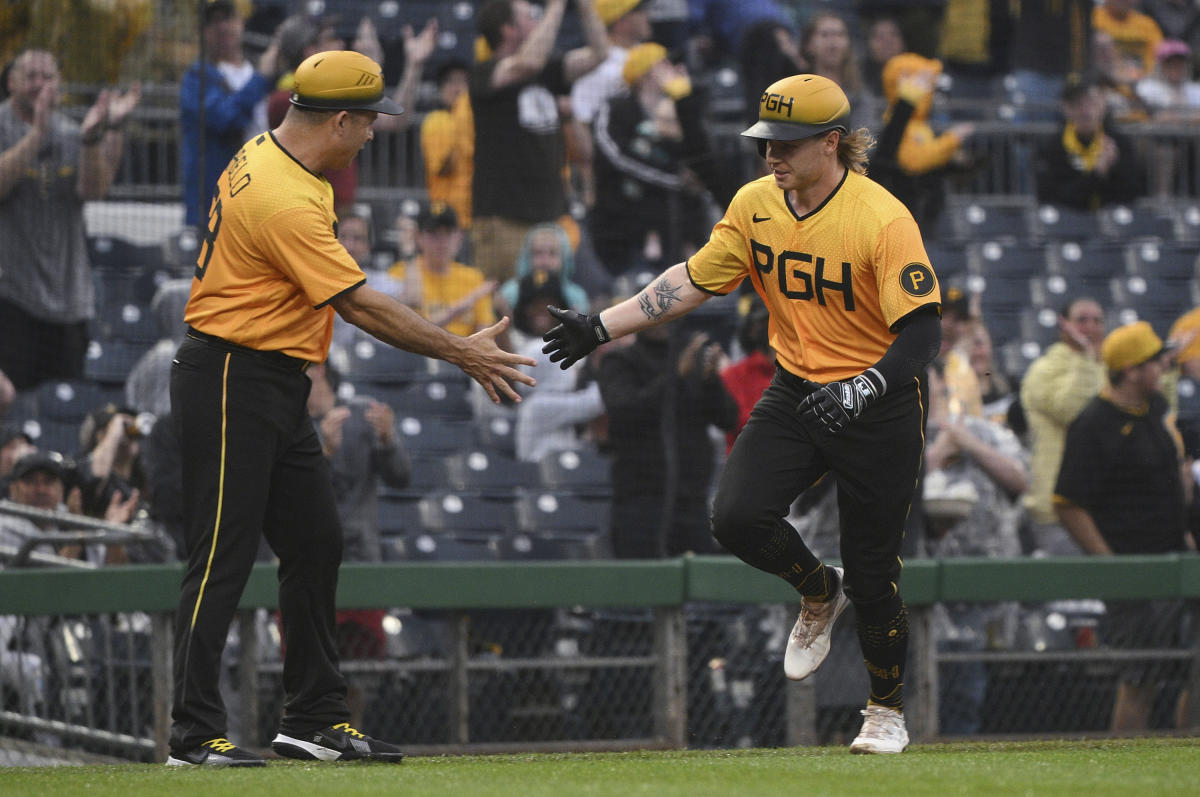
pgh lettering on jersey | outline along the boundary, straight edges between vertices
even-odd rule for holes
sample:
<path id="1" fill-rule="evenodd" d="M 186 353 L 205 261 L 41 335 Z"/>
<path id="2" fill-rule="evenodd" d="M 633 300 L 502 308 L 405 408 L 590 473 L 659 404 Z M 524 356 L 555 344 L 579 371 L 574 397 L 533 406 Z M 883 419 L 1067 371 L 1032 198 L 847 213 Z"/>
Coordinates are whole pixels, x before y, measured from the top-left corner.
<path id="1" fill-rule="evenodd" d="M 201 331 L 256 350 L 277 351 L 314 362 L 324 361 L 332 335 L 334 311 L 328 302 L 365 281 L 365 275 L 337 239 L 332 189 L 326 178 L 308 170 L 279 145 L 272 134 L 266 132 L 245 143 L 220 178 L 215 190 L 184 321 Z M 255 180 L 256 175 L 269 175 L 270 179 Z"/>
<path id="2" fill-rule="evenodd" d="M 729 294 L 748 276 L 771 314 L 769 337 L 782 366 L 792 373 L 822 383 L 850 378 L 878 361 L 895 338 L 892 325 L 919 307 L 941 302 L 940 289 L 914 220 L 904 205 L 871 179 L 849 170 L 825 203 L 801 218 L 796 214 L 769 174 L 742 187 L 707 242 L 687 263 L 690 280 L 700 289 L 713 294 Z"/>

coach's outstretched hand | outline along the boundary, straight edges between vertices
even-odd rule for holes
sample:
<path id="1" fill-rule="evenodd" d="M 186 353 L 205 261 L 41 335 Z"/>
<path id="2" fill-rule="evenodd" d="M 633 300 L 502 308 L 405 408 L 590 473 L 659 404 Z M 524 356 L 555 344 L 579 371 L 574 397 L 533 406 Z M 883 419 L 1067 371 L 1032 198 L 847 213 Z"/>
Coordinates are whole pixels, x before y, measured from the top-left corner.
<path id="1" fill-rule="evenodd" d="M 551 362 L 561 362 L 561 368 L 565 370 L 594 350 L 601 344 L 608 342 L 611 337 L 601 321 L 599 313 L 586 315 L 576 311 L 547 306 L 547 310 L 561 322 L 542 336 L 546 344 L 542 349 L 543 353 L 548 354 Z"/>
<path id="2" fill-rule="evenodd" d="M 872 369 L 850 379 L 826 384 L 815 390 L 800 402 L 797 409 L 805 423 L 833 434 L 840 432 L 861 414 L 863 410 L 883 394 L 884 386 L 881 377 L 876 377 Z"/>

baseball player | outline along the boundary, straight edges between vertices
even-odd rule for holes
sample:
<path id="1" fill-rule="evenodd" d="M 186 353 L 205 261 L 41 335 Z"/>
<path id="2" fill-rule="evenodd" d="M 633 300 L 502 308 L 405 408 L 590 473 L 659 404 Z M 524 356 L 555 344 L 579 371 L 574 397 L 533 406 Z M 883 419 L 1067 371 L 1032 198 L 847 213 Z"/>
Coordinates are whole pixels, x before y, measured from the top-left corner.
<path id="1" fill-rule="evenodd" d="M 381 67 L 369 58 L 353 51 L 327 51 L 310 56 L 296 70 L 291 105 L 281 126 L 247 141 L 219 177 L 185 315 L 188 332 L 176 355 L 171 375 L 171 402 L 182 449 L 187 563 L 176 626 L 175 690 L 169 764 L 254 766 L 264 760 L 226 739 L 226 715 L 218 691 L 218 672 L 227 630 L 264 535 L 279 560 L 279 604 L 283 618 L 285 706 L 273 751 L 287 757 L 316 760 L 362 759 L 402 760 L 398 748 L 365 735 L 349 724 L 345 681 L 339 671 L 335 640 L 335 592 L 343 545 L 329 469 L 305 406 L 310 384 L 304 369 L 327 358 L 335 312 L 386 343 L 454 363 L 480 383 L 495 402 L 501 393 L 519 402 L 511 382 L 534 383 L 515 367 L 535 361 L 500 350 L 494 339 L 508 326 L 507 318 L 467 338 L 452 335 L 365 284 L 364 274 L 337 239 L 332 190 L 322 172 L 345 167 L 373 136 L 372 125 L 378 113 L 397 115 L 402 109 L 385 96 Z"/>
<path id="2" fill-rule="evenodd" d="M 857 753 L 900 753 L 908 744 L 901 701 L 908 632 L 905 608 L 898 591 L 902 532 L 923 452 L 923 401 L 918 378 L 939 351 L 940 290 L 915 222 L 903 205 L 864 174 L 871 137 L 865 129 L 848 131 L 849 102 L 837 83 L 817 75 L 795 75 L 773 83 L 761 95 L 759 121 L 742 134 L 756 140 L 772 173 L 742 186 L 705 246 L 687 261 L 669 268 L 632 298 L 591 316 L 552 308 L 561 323 L 545 335 L 544 351 L 566 368 L 604 342 L 683 315 L 714 295 L 728 294 L 748 277 L 770 312 L 769 339 L 777 354 L 777 371 L 729 454 L 712 511 L 713 534 L 726 548 L 754 567 L 781 576 L 801 594 L 801 611 L 787 645 L 784 666 L 788 678 L 803 679 L 816 669 L 828 654 L 833 623 L 850 602 L 855 605 L 860 643 L 871 683 L 862 730 L 850 747 Z M 797 495 L 828 473 L 837 480 L 843 569 L 820 562 L 784 518 Z"/>

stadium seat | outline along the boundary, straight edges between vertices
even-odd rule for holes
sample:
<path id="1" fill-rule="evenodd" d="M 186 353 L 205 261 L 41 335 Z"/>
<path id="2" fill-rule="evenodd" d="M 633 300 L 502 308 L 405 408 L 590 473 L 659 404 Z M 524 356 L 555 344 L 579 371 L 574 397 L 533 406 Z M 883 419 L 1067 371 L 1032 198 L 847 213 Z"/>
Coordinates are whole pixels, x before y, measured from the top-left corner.
<path id="1" fill-rule="evenodd" d="M 1200 249 L 1196 244 L 1164 244 L 1156 242 L 1140 242 L 1131 246 L 1133 271 L 1139 275 L 1168 280 L 1189 281 L 1197 278 L 1197 262 Z"/>
<path id="2" fill-rule="evenodd" d="M 139 272 L 160 268 L 164 263 L 164 252 L 161 244 L 137 244 L 119 237 L 105 236 L 89 236 L 86 241 L 90 262 L 93 268 Z"/>
<path id="3" fill-rule="evenodd" d="M 39 419 L 79 425 L 89 413 L 109 403 L 123 404 L 123 388 L 115 388 L 87 380 L 47 381 L 36 388 Z"/>
<path id="4" fill-rule="evenodd" d="M 1120 281 L 1118 288 L 1119 309 L 1136 313 L 1136 319 L 1149 321 L 1159 335 L 1165 337 L 1170 327 L 1177 318 L 1200 304 L 1194 282 L 1183 282 L 1136 275 Z M 1127 324 L 1127 314 L 1121 322 Z"/>
<path id="5" fill-rule="evenodd" d="M 30 421 L 23 425 L 24 430 L 32 437 L 36 446 L 42 450 L 59 452 L 67 456 L 74 456 L 80 449 L 80 424 L 76 422 L 58 421 L 45 418 Z"/>
<path id="6" fill-rule="evenodd" d="M 1151 238 L 1163 241 L 1171 241 L 1176 239 L 1178 222 L 1173 213 L 1168 209 L 1136 203 L 1132 205 L 1117 205 L 1101 210 L 1102 225 L 1109 237 L 1115 240 L 1124 241 L 1134 239 Z"/>
<path id="7" fill-rule="evenodd" d="M 976 241 L 993 240 L 1027 240 L 1032 232 L 1028 206 L 1023 202 L 1007 205 L 985 203 L 980 201 L 954 205 L 950 212 L 954 213 L 957 232 L 963 239 Z"/>
<path id="8" fill-rule="evenodd" d="M 468 386 L 459 381 L 446 381 L 435 379 L 416 381 L 395 394 L 395 409 L 400 413 L 427 418 L 431 417 L 467 421 L 473 417 L 473 410 L 469 398 Z"/>
<path id="9" fill-rule="evenodd" d="M 610 462 L 608 457 L 590 448 L 585 447 L 575 450 L 553 452 L 543 457 L 539 462 L 542 484 L 547 488 L 574 492 L 583 495 L 608 495 L 611 490 Z"/>
<path id="10" fill-rule="evenodd" d="M 1080 242 L 1098 239 L 1102 234 L 1101 218 L 1098 212 L 1077 210 L 1053 205 L 1041 205 L 1036 212 L 1037 226 L 1036 231 L 1043 239 L 1054 241 L 1062 241 L 1067 240 Z"/>
<path id="11" fill-rule="evenodd" d="M 997 240 L 988 240 L 971 246 L 971 251 L 976 265 L 974 271 L 989 280 L 994 277 L 1005 278 L 1027 278 L 1048 273 L 1049 267 L 1046 249 L 1043 245 L 1028 243 L 1007 243 Z"/>
<path id="12" fill-rule="evenodd" d="M 1127 248 L 1104 243 L 1079 243 L 1072 241 L 1051 244 L 1051 256 L 1057 271 L 1066 277 L 1086 280 L 1099 279 L 1109 279 L 1126 275 L 1130 270 L 1130 255 Z"/>
<path id="13" fill-rule="evenodd" d="M 607 500 L 590 500 L 576 494 L 556 491 L 538 490 L 521 492 L 518 496 L 515 506 L 519 527 L 523 530 L 531 532 L 597 532 L 607 530 L 609 521 L 609 504 Z"/>
<path id="14" fill-rule="evenodd" d="M 377 508 L 377 518 L 381 535 L 389 536 L 424 531 L 418 499 L 402 493 L 385 492 L 378 495 Z"/>
<path id="15" fill-rule="evenodd" d="M 466 449 L 476 443 L 476 427 L 471 421 L 442 419 L 398 414 L 397 427 L 401 434 L 401 440 L 406 449 L 415 456 L 419 454 L 447 454 Z"/>
<path id="16" fill-rule="evenodd" d="M 515 422 L 512 418 L 502 415 L 496 415 L 478 420 L 477 425 L 480 443 L 484 450 L 491 452 L 496 452 L 504 456 L 515 458 Z"/>
<path id="17" fill-rule="evenodd" d="M 105 384 L 123 385 L 133 367 L 144 354 L 151 348 L 151 344 L 118 340 L 92 340 L 89 345 L 85 362 L 85 375 L 87 379 Z"/>
<path id="18" fill-rule="evenodd" d="M 519 532 L 514 534 L 506 535 L 498 540 L 500 558 L 506 560 L 588 560 L 602 558 L 605 554 L 604 537 L 599 533 L 585 533 Z"/>
<path id="19" fill-rule="evenodd" d="M 389 538 L 384 547 L 385 561 L 495 561 L 499 559 L 499 545 L 497 535 L 475 534 L 436 534 L 418 532 Z"/>
<path id="20" fill-rule="evenodd" d="M 966 273 L 969 265 L 968 253 L 964 246 L 940 241 L 926 241 L 925 246 L 932 268 L 943 285 L 948 281 Z"/>
<path id="21" fill-rule="evenodd" d="M 146 344 L 152 344 L 160 338 L 158 324 L 151 311 L 149 301 L 116 303 L 98 307 L 96 315 L 90 323 L 93 338 L 110 341 L 115 340 Z"/>
<path id="22" fill-rule="evenodd" d="M 446 491 L 431 493 L 420 500 L 419 507 L 423 528 L 438 533 L 478 533 L 501 534 L 512 532 L 517 526 L 515 509 L 512 501 L 497 500 L 470 493 Z"/>
<path id="23" fill-rule="evenodd" d="M 359 339 L 348 349 L 348 360 L 344 376 L 354 382 L 389 384 L 409 383 L 422 376 L 426 369 L 426 357 L 376 341 Z"/>
<path id="24" fill-rule="evenodd" d="M 401 492 L 410 495 L 421 495 L 432 490 L 443 490 L 451 488 L 447 473 L 444 456 L 438 453 L 422 452 L 410 452 L 411 475 L 409 483 Z"/>
<path id="25" fill-rule="evenodd" d="M 1033 279 L 1031 283 L 1032 307 L 1037 308 L 1049 307 L 1057 310 L 1062 308 L 1069 300 L 1080 297 L 1091 297 L 1107 308 L 1114 303 L 1116 295 L 1116 284 L 1120 281 L 1120 276 L 1066 277 L 1058 273 L 1047 277 Z"/>
<path id="26" fill-rule="evenodd" d="M 445 461 L 450 484 L 457 490 L 495 494 L 512 495 L 516 488 L 535 486 L 540 480 L 540 469 L 536 463 L 519 461 L 495 452 L 486 452 L 476 448 L 447 456 Z"/>

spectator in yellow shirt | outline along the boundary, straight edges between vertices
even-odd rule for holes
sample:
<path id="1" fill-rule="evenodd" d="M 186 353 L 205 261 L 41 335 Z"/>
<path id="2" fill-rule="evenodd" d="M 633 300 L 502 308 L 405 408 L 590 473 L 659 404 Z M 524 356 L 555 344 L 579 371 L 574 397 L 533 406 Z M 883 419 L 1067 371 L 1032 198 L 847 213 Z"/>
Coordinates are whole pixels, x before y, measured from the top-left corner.
<path id="1" fill-rule="evenodd" d="M 397 262 L 388 272 L 399 284 L 399 299 L 429 320 L 453 333 L 468 336 L 493 324 L 495 319 L 491 296 L 497 283 L 485 279 L 482 271 L 454 260 L 463 244 L 463 234 L 455 210 L 446 203 L 433 202 L 422 209 L 418 219 L 418 256 L 411 260 Z"/>
<path id="2" fill-rule="evenodd" d="M 462 228 L 469 229 L 471 225 L 471 197 L 474 166 L 474 121 L 468 93 L 469 66 L 460 62 L 450 62 L 440 68 L 436 77 L 439 94 L 443 108 L 428 113 L 420 127 L 420 138 L 425 170 L 427 190 L 431 201 L 447 203 L 457 214 Z"/>

